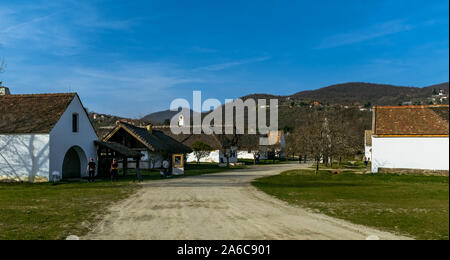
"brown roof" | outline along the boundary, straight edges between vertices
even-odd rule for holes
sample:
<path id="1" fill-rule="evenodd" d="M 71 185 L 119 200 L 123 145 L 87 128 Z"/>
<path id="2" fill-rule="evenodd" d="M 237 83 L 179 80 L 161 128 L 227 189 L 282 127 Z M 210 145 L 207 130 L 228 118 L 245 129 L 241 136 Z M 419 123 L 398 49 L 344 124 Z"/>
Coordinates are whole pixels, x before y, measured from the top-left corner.
<path id="1" fill-rule="evenodd" d="M 142 154 L 138 151 L 133 150 L 121 144 L 113 142 L 95 141 L 94 142 L 97 146 L 109 149 L 114 151 L 126 157 L 142 158 Z"/>
<path id="2" fill-rule="evenodd" d="M 391 106 L 375 107 L 375 116 L 374 135 L 429 135 L 433 136 L 440 135 L 449 135 L 449 105 L 436 105 L 434 106 Z"/>
<path id="3" fill-rule="evenodd" d="M 161 131 L 152 129 L 151 133 L 145 128 L 135 126 L 124 122 L 120 122 L 119 125 L 106 136 L 103 141 L 108 141 L 117 133 L 119 129 L 124 129 L 145 146 L 150 150 L 156 152 L 186 153 L 193 152 L 190 148 L 180 142 L 169 136 L 165 134 Z"/>
<path id="4" fill-rule="evenodd" d="M 49 133 L 53 128 L 74 98 L 78 94 L 74 93 L 60 93 L 58 94 L 41 94 L 19 95 L 10 95 L 0 96 L 0 133 L 7 134 L 43 133 Z"/>
<path id="5" fill-rule="evenodd" d="M 189 147 L 192 148 L 194 143 L 199 142 L 201 142 L 209 145 L 212 149 L 217 150 L 222 149 L 224 144 L 221 141 L 215 134 L 208 135 L 206 134 L 173 134 L 170 128 L 168 127 L 161 128 L 163 127 L 159 128 L 157 128 L 165 134 Z"/>
<path id="6" fill-rule="evenodd" d="M 200 141 L 201 142 L 207 144 L 215 150 L 219 150 L 230 146 L 230 142 L 233 138 L 233 135 L 221 134 L 212 134 L 210 135 L 202 133 L 203 134 L 173 134 L 169 126 L 160 127 L 153 127 L 163 131 L 166 135 L 170 136 L 178 141 L 191 148 L 192 148 L 193 144 Z M 274 132 L 270 132 L 268 135 L 254 134 L 242 134 L 238 135 L 237 143 L 235 144 L 238 148 L 242 150 L 249 149 L 254 149 L 258 147 L 260 142 L 260 137 L 273 136 L 268 138 L 276 138 L 277 144 L 275 145 L 279 145 L 281 140 L 282 135 L 282 131 L 278 131 Z"/>
<path id="7" fill-rule="evenodd" d="M 368 146 L 372 146 L 372 139 L 373 131 L 371 130 L 365 130 L 365 145 Z"/>

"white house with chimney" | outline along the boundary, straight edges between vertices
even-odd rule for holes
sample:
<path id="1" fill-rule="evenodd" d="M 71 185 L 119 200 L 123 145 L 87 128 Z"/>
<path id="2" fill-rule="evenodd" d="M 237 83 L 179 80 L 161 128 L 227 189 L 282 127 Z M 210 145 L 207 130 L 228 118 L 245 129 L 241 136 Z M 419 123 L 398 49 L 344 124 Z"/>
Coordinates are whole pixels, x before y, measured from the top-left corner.
<path id="1" fill-rule="evenodd" d="M 449 105 L 434 105 L 432 106 L 393 106 L 375 107 L 373 111 L 372 160 L 372 172 L 403 173 L 418 173 L 448 175 L 449 169 Z"/>
<path id="2" fill-rule="evenodd" d="M 62 179 L 78 178 L 86 176 L 86 169 L 90 157 L 97 159 L 97 154 L 94 142 L 98 138 L 78 95 L 73 93 L 12 95 L 7 87 L 0 86 L 0 180 L 39 182 L 40 181 L 51 181 L 55 173 Z"/>

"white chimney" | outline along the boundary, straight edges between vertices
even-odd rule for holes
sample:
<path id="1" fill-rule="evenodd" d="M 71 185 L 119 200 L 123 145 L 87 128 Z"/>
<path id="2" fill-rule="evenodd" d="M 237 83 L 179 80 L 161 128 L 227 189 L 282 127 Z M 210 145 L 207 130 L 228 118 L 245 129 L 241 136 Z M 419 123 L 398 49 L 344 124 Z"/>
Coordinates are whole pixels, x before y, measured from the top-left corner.
<path id="1" fill-rule="evenodd" d="M 8 88 L 4 86 L 2 86 L 2 82 L 0 82 L 0 96 L 10 95 L 10 91 L 9 88 Z"/>
<path id="2" fill-rule="evenodd" d="M 184 116 L 182 115 L 180 115 L 178 119 L 178 126 L 184 126 Z"/>

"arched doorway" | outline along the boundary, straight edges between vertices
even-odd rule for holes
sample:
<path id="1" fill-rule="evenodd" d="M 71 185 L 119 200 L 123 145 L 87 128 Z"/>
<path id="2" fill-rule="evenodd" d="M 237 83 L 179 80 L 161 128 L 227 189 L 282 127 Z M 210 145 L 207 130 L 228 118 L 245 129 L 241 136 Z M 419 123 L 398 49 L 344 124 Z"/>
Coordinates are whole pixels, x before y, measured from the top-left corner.
<path id="1" fill-rule="evenodd" d="M 63 163 L 62 175 L 63 179 L 77 178 L 81 178 L 82 168 L 86 161 L 86 156 L 84 152 L 81 148 L 77 146 L 73 146 L 66 152 Z"/>

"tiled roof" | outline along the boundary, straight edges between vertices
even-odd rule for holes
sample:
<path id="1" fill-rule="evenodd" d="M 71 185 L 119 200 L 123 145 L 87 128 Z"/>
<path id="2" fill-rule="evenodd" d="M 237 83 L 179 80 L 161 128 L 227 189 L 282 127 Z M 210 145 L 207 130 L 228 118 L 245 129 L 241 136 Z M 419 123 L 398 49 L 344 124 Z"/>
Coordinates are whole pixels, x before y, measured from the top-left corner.
<path id="1" fill-rule="evenodd" d="M 161 131 L 187 146 L 192 147 L 194 143 L 199 141 L 207 144 L 215 150 L 219 150 L 230 146 L 230 140 L 233 140 L 233 135 L 219 134 L 212 134 L 210 135 L 202 133 L 203 134 L 173 134 L 170 129 L 170 127 L 158 127 Z M 279 146 L 282 136 L 282 131 L 270 131 L 268 135 L 254 134 L 242 134 L 238 135 L 237 143 L 235 145 L 240 149 L 254 149 L 259 146 L 261 136 L 262 137 L 267 137 L 276 143 L 274 144 Z"/>
<path id="2" fill-rule="evenodd" d="M 141 158 L 142 156 L 142 154 L 138 151 L 133 150 L 121 144 L 113 142 L 94 141 L 95 144 L 101 147 L 107 148 L 116 152 L 124 156 L 128 157 Z"/>
<path id="3" fill-rule="evenodd" d="M 223 145 L 220 139 L 214 134 L 210 135 L 202 134 L 173 134 L 168 126 L 164 128 L 160 128 L 160 130 L 164 132 L 167 135 L 189 147 L 192 148 L 193 144 L 197 142 L 201 142 L 209 145 L 212 149 L 217 150 L 222 149 Z"/>
<path id="4" fill-rule="evenodd" d="M 0 96 L 0 134 L 15 134 L 38 133 L 49 133 L 53 128 L 74 98 L 78 94 L 74 93 L 62 93 L 58 94 L 41 94 L 19 95 L 10 95 Z"/>
<path id="5" fill-rule="evenodd" d="M 440 135 L 449 135 L 449 105 L 436 105 L 434 106 L 391 106 L 375 107 L 375 116 L 374 135 L 429 135 L 433 136 Z"/>
<path id="6" fill-rule="evenodd" d="M 111 132 L 114 133 L 117 128 L 123 128 L 127 130 L 133 134 L 145 146 L 152 151 L 157 152 L 185 153 L 189 153 L 193 151 L 188 147 L 169 136 L 158 130 L 152 130 L 151 135 L 146 128 L 138 127 L 124 122 L 120 122 L 118 126 Z M 106 139 L 108 139 L 109 134 Z"/>

